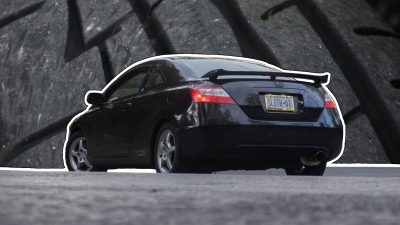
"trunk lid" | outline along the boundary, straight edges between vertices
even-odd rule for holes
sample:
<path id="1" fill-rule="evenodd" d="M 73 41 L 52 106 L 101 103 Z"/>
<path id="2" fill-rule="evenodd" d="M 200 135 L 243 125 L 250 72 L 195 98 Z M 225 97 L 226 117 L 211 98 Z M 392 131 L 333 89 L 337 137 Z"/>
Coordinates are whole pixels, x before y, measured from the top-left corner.
<path id="1" fill-rule="evenodd" d="M 253 119 L 268 120 L 290 120 L 317 121 L 322 112 L 324 107 L 324 93 L 319 89 L 320 84 L 301 82 L 293 80 L 271 80 L 257 79 L 253 80 L 235 79 L 221 79 L 218 82 L 235 101 L 248 116 Z M 271 103 L 267 103 L 269 97 L 272 96 L 284 96 L 284 98 L 288 98 L 293 99 L 294 111 L 283 111 L 271 110 Z M 268 98 L 264 97 L 268 94 Z M 267 104 L 269 108 L 267 110 Z"/>

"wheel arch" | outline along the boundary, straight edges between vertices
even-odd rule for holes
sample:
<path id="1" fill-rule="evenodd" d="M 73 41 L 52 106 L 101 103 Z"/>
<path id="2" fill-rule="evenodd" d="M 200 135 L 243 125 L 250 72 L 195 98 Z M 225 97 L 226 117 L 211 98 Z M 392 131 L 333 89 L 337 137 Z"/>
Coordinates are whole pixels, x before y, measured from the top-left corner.
<path id="1" fill-rule="evenodd" d="M 175 119 L 174 119 L 172 115 L 164 114 L 166 115 L 160 116 L 156 119 L 152 130 L 150 142 L 150 157 L 151 165 L 154 166 L 154 151 L 155 141 L 157 137 L 159 131 L 162 126 L 167 123 L 171 123 L 172 125 L 176 127 L 177 123 Z"/>
<path id="2" fill-rule="evenodd" d="M 83 132 L 82 128 L 78 127 L 80 126 L 74 125 L 76 126 L 72 126 L 69 130 L 69 136 L 70 136 L 77 132 Z"/>

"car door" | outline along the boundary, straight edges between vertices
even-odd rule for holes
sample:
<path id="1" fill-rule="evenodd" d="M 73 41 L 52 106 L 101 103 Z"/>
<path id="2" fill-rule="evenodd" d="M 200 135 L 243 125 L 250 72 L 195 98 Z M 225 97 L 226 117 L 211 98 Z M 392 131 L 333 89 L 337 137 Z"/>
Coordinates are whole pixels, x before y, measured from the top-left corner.
<path id="1" fill-rule="evenodd" d="M 111 86 L 110 90 L 106 91 L 105 95 L 106 101 L 101 108 L 91 120 L 93 125 L 91 131 L 92 135 L 95 135 L 96 142 L 95 146 L 97 154 L 96 153 L 97 158 L 127 158 L 129 151 L 130 141 L 128 137 L 130 137 L 129 132 L 134 123 L 134 119 L 136 115 L 137 97 L 141 91 L 148 67 L 144 66 L 130 71 L 126 74 L 124 74 L 116 84 Z"/>
<path id="2" fill-rule="evenodd" d="M 139 103 L 140 109 L 137 114 L 137 122 L 136 124 L 139 129 L 136 130 L 140 132 L 135 132 L 132 143 L 131 147 L 133 155 L 135 162 L 142 162 L 144 163 L 150 161 L 150 152 L 149 152 L 151 137 L 153 131 L 154 119 L 155 115 L 159 113 L 166 103 L 166 91 L 162 92 L 163 88 L 165 88 L 165 78 L 162 72 L 157 65 L 156 65 L 149 69 L 143 88 Z"/>

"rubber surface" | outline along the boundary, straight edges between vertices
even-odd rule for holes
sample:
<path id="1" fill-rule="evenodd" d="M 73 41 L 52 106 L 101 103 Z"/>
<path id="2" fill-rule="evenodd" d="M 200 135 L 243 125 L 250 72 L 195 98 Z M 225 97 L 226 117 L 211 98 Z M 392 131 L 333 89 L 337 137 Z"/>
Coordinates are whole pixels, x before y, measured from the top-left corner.
<path id="1" fill-rule="evenodd" d="M 311 0 L 268 1 L 254 0 L 204 0 L 200 1 L 190 0 L 62 0 L 44 1 L 0 0 L 0 97 L 0 165 L 31 167 L 62 167 L 62 146 L 66 124 L 75 113 L 84 108 L 83 99 L 85 92 L 91 89 L 98 89 L 129 64 L 154 55 L 174 53 L 200 53 L 236 55 L 259 59 L 280 66 L 285 69 L 332 73 L 330 88 L 337 98 L 343 112 L 347 127 L 346 150 L 339 162 L 400 163 L 400 67 L 400 40 L 393 35 L 381 35 L 394 33 L 381 19 L 375 10 L 362 0 L 347 1 Z"/>

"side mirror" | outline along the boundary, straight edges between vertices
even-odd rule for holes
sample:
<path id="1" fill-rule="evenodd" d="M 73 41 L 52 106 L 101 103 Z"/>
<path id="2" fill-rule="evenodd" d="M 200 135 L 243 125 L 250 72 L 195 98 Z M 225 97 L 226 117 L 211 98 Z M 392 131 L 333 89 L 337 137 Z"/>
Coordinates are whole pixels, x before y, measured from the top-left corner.
<path id="1" fill-rule="evenodd" d="M 89 105 L 90 104 L 94 105 L 99 106 L 103 104 L 105 100 L 104 101 L 104 97 L 101 93 L 97 92 L 93 92 L 89 93 L 86 97 L 86 101 Z"/>

